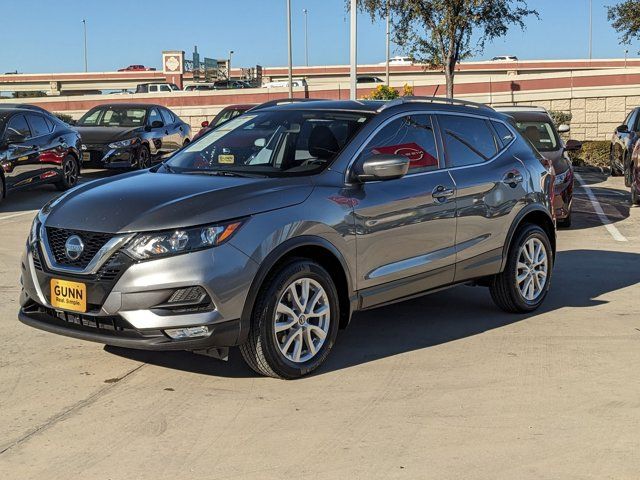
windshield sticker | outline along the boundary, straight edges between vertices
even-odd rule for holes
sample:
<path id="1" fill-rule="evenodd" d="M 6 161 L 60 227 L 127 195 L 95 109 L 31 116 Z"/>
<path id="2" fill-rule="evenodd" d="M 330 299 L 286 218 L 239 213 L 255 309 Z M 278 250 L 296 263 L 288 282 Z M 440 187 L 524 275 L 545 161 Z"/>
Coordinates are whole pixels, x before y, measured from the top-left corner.
<path id="1" fill-rule="evenodd" d="M 230 155 L 226 154 L 228 155 L 219 155 L 218 158 L 218 163 L 221 164 L 234 164 L 235 158 L 234 160 L 234 155 Z"/>

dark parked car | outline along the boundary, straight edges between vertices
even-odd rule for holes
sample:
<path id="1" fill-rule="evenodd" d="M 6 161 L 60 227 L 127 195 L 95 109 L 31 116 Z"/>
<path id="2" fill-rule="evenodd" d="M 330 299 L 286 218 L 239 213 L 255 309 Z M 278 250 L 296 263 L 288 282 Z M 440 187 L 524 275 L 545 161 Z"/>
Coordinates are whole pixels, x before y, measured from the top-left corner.
<path id="1" fill-rule="evenodd" d="M 636 142 L 631 157 L 627 182 L 630 189 L 630 193 L 631 205 L 640 205 L 640 142 Z"/>
<path id="2" fill-rule="evenodd" d="M 157 69 L 152 67 L 147 67 L 143 65 L 139 64 L 134 64 L 128 66 L 124 68 L 119 69 L 118 72 L 135 71 L 137 72 L 142 71 L 154 71 Z"/>
<path id="3" fill-rule="evenodd" d="M 205 120 L 201 124 L 201 130 L 195 135 L 194 139 L 199 137 L 210 131 L 220 125 L 238 116 L 255 107 L 255 104 L 242 104 L 240 105 L 231 105 L 224 108 L 209 122 Z"/>
<path id="4" fill-rule="evenodd" d="M 573 166 L 567 152 L 580 150 L 582 146 L 581 142 L 570 140 L 565 143 L 557 132 L 568 133 L 571 128 L 567 125 L 560 125 L 557 130 L 552 119 L 546 109 L 540 107 L 506 106 L 495 109 L 514 118 L 517 128 L 533 145 L 541 154 L 551 162 L 555 172 L 554 199 L 555 213 L 558 227 L 570 227 L 571 221 L 574 179 Z"/>
<path id="5" fill-rule="evenodd" d="M 358 76 L 357 79 L 357 83 L 367 83 L 382 84 L 386 83 L 383 80 L 378 77 L 374 76 Z"/>
<path id="6" fill-rule="evenodd" d="M 82 138 L 82 160 L 93 166 L 105 168 L 147 168 L 163 156 L 174 152 L 190 141 L 191 133 L 189 125 L 182 121 L 175 113 L 163 106 L 150 104 L 129 104 L 119 103 L 100 105 L 90 110 L 79 119 L 76 126 Z"/>
<path id="7" fill-rule="evenodd" d="M 390 102 L 360 101 L 298 102 L 258 109 L 233 119 L 154 168 L 84 185 L 44 207 L 35 218 L 22 261 L 21 322 L 46 331 L 123 347 L 159 350 L 189 350 L 224 358 L 230 346 L 238 346 L 246 362 L 260 374 L 291 379 L 310 373 L 322 364 L 336 341 L 338 330 L 348 326 L 352 313 L 468 282 L 488 287 L 497 306 L 509 312 L 531 312 L 542 304 L 550 287 L 555 253 L 555 232 L 552 210 L 553 177 L 539 153 L 516 131 L 508 117 L 482 105 L 437 99 L 405 98 Z"/>
<path id="8" fill-rule="evenodd" d="M 631 170 L 630 166 L 632 154 L 640 133 L 640 107 L 635 107 L 628 115 L 623 124 L 617 127 L 612 137 L 610 151 L 610 162 L 611 174 L 614 176 L 620 176 L 624 175 L 626 187 L 631 185 Z"/>
<path id="9" fill-rule="evenodd" d="M 80 169 L 80 135 L 66 124 L 52 115 L 42 113 L 36 109 L 0 107 L 0 201 L 11 191 L 52 182 L 60 190 L 66 190 L 76 185 L 79 177 Z"/>

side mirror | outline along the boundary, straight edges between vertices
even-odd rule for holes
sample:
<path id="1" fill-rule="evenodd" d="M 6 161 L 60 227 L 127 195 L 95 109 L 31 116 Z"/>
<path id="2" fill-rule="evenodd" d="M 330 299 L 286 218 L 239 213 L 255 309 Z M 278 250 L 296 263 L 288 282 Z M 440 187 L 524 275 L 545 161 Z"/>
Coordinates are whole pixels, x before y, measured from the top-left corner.
<path id="1" fill-rule="evenodd" d="M 571 140 L 571 139 L 566 142 L 565 151 L 577 151 L 581 149 L 582 147 L 582 142 L 575 140 Z"/>
<path id="2" fill-rule="evenodd" d="M 206 128 L 210 125 L 209 121 L 206 120 L 202 122 L 201 125 L 202 128 Z"/>
<path id="3" fill-rule="evenodd" d="M 159 120 L 156 120 L 151 123 L 151 127 L 152 129 L 156 129 L 164 127 L 164 123 L 163 122 Z"/>
<path id="4" fill-rule="evenodd" d="M 23 135 L 17 132 L 11 132 L 7 135 L 6 140 L 6 145 L 18 144 L 22 143 L 26 141 L 26 137 Z"/>
<path id="5" fill-rule="evenodd" d="M 617 133 L 629 133 L 629 130 L 627 125 L 621 125 L 617 127 L 616 130 Z"/>
<path id="6" fill-rule="evenodd" d="M 353 176 L 357 181 L 362 182 L 391 180 L 400 178 L 407 174 L 410 165 L 410 161 L 408 157 L 402 155 L 388 154 L 376 154 L 359 159 L 354 166 Z"/>
<path id="7" fill-rule="evenodd" d="M 558 128 L 558 132 L 561 133 L 568 133 L 570 130 L 570 126 L 566 124 L 561 124 Z"/>

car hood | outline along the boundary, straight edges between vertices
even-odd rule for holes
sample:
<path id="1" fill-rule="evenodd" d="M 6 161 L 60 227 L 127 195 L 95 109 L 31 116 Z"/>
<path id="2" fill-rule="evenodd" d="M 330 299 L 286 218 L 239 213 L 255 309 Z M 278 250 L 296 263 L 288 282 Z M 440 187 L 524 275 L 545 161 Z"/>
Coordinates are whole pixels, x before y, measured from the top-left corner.
<path id="1" fill-rule="evenodd" d="M 270 178 L 247 178 L 184 174 L 155 173 L 151 171 L 143 171 L 95 181 L 75 188 L 43 208 L 42 214 L 46 216 L 46 225 L 60 228 L 109 233 L 119 233 L 161 230 L 208 224 L 251 215 L 282 208 L 303 202 L 311 193 L 314 185 L 308 177 Z"/>
<path id="2" fill-rule="evenodd" d="M 80 126 L 75 128 L 80 135 L 84 144 L 107 144 L 116 141 L 127 139 L 142 133 L 143 129 L 139 127 L 82 127 Z"/>

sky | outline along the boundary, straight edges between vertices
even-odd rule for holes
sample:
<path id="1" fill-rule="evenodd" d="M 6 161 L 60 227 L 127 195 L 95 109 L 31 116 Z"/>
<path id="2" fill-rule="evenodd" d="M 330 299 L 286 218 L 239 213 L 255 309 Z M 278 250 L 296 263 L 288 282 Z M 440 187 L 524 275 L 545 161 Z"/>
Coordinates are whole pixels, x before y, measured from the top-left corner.
<path id="1" fill-rule="evenodd" d="M 111 71 L 132 64 L 160 67 L 162 50 L 184 50 L 190 59 L 194 44 L 198 46 L 201 57 L 226 58 L 230 49 L 234 51 L 233 66 L 282 66 L 287 64 L 286 0 L 0 0 L 0 72 L 13 71 L 28 73 L 51 72 L 75 72 L 84 70 L 82 18 L 87 19 L 89 71 Z M 505 37 L 487 45 L 484 52 L 474 55 L 477 60 L 489 59 L 495 55 L 516 55 L 521 59 L 588 58 L 589 0 L 528 0 L 529 6 L 538 10 L 540 19 L 528 18 L 525 32 L 514 26 Z M 349 20 L 344 0 L 292 0 L 293 65 L 304 65 L 304 8 L 308 10 L 309 59 L 310 65 L 333 65 L 349 63 Z M 606 19 L 606 6 L 618 0 L 593 0 L 593 58 L 622 58 L 625 48 L 619 45 L 618 37 Z M 382 21 L 372 22 L 366 13 L 358 16 L 358 64 L 382 63 L 385 55 L 385 27 Z M 640 44 L 634 44 L 629 49 L 629 57 L 637 56 Z M 392 55 L 405 53 L 396 46 L 392 46 Z"/>

